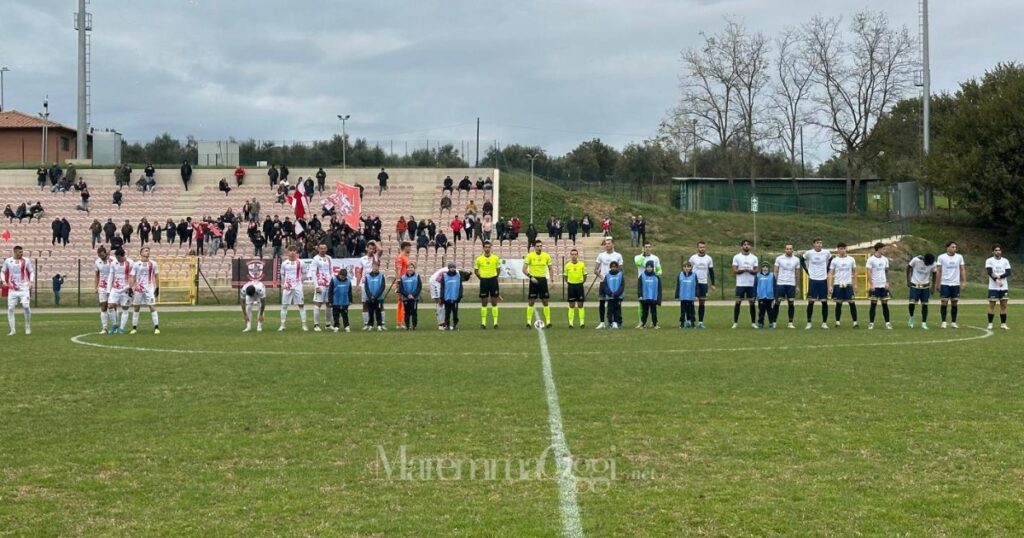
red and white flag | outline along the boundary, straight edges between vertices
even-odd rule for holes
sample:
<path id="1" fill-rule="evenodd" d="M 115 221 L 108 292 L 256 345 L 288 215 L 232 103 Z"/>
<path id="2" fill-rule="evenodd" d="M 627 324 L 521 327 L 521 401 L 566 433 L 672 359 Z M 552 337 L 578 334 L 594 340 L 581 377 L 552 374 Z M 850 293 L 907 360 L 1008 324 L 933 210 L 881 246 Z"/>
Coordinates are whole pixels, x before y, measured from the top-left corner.
<path id="1" fill-rule="evenodd" d="M 294 190 L 286 196 L 286 201 L 294 210 L 294 214 L 297 219 L 304 219 L 308 209 L 308 204 L 304 196 L 297 190 Z"/>
<path id="2" fill-rule="evenodd" d="M 8 230 L 4 230 L 0 235 L 0 239 L 1 239 L 6 242 L 11 240 L 12 236 L 11 232 Z"/>
<path id="3" fill-rule="evenodd" d="M 336 192 L 332 195 L 326 198 L 322 203 L 325 208 L 334 208 L 336 212 L 343 220 L 347 224 L 354 229 L 358 229 L 360 224 L 359 219 L 361 215 L 361 200 L 358 187 L 347 185 L 338 181 L 336 184 Z"/>

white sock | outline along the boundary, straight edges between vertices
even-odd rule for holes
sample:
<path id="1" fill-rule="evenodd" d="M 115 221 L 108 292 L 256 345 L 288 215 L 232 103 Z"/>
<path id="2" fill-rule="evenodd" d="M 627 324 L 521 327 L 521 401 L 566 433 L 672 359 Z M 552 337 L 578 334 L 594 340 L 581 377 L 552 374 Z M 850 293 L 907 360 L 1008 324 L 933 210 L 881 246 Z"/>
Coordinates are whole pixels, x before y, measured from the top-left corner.
<path id="1" fill-rule="evenodd" d="M 108 327 L 108 313 L 106 312 L 100 312 L 100 316 L 101 324 L 102 327 L 105 331 Z"/>
<path id="2" fill-rule="evenodd" d="M 361 313 L 362 320 L 363 324 L 363 326 L 365 326 L 369 324 L 369 314 L 368 312 L 365 308 Z"/>
<path id="3" fill-rule="evenodd" d="M 133 328 L 137 328 L 139 320 L 140 314 L 139 310 L 134 310 L 132 313 L 132 324 Z"/>
<path id="4" fill-rule="evenodd" d="M 24 322 L 26 331 L 31 329 L 31 311 L 30 307 L 23 307 L 24 313 Z"/>
<path id="5" fill-rule="evenodd" d="M 320 313 L 321 307 L 319 306 L 314 306 L 313 311 L 313 322 L 315 326 L 319 326 L 320 317 Z"/>
<path id="6" fill-rule="evenodd" d="M 108 319 L 108 323 L 109 327 L 117 327 L 117 312 L 116 308 L 112 309 L 108 309 L 106 313 Z"/>
<path id="7" fill-rule="evenodd" d="M 281 323 L 282 326 L 284 326 L 287 318 L 287 313 L 288 305 L 282 305 L 280 313 Z"/>
<path id="8" fill-rule="evenodd" d="M 130 311 L 126 309 L 122 310 L 120 325 L 120 329 L 123 330 L 126 328 L 128 319 L 130 314 Z"/>
<path id="9" fill-rule="evenodd" d="M 151 314 L 151 319 L 154 326 L 154 327 L 158 327 L 159 323 L 159 319 L 158 312 L 156 311 L 152 311 Z"/>
<path id="10" fill-rule="evenodd" d="M 441 304 L 435 304 L 435 314 L 437 319 L 437 323 L 440 324 L 444 322 L 444 306 Z"/>
<path id="11" fill-rule="evenodd" d="M 245 311 L 246 312 L 248 321 L 247 322 L 247 326 L 251 325 L 252 321 L 253 311 L 253 305 L 251 304 L 246 304 Z"/>
<path id="12" fill-rule="evenodd" d="M 15 309 L 13 305 L 8 308 L 8 319 L 10 331 L 13 332 L 15 331 Z"/>
<path id="13" fill-rule="evenodd" d="M 300 320 L 303 326 L 305 326 L 307 321 L 306 311 L 303 306 L 299 305 L 299 314 Z"/>

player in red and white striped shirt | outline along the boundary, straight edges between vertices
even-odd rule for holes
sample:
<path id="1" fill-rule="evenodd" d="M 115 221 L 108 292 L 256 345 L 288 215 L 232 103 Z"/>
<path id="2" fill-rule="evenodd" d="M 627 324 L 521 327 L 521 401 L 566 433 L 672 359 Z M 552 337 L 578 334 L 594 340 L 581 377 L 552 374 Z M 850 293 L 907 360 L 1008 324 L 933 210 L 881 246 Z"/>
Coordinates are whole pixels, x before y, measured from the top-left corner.
<path id="1" fill-rule="evenodd" d="M 329 301 L 328 297 L 331 278 L 333 277 L 333 262 L 331 257 L 327 255 L 327 244 L 320 244 L 318 247 L 318 254 L 312 258 L 312 262 L 310 270 L 314 280 L 315 291 L 314 292 L 313 329 L 316 333 L 321 331 L 320 324 L 321 310 Z M 328 311 L 324 310 L 324 319 L 327 320 Z"/>
<path id="2" fill-rule="evenodd" d="M 280 313 L 281 319 L 281 324 L 278 330 L 284 331 L 287 318 L 288 305 L 296 305 L 299 310 L 299 315 L 303 331 L 308 331 L 306 320 L 306 312 L 304 308 L 303 277 L 302 261 L 298 258 L 297 249 L 293 246 L 288 248 L 287 259 L 282 262 L 280 267 L 282 291 L 281 296 L 282 304 Z"/>
<path id="3" fill-rule="evenodd" d="M 120 333 L 124 334 L 129 315 L 129 306 L 132 294 L 130 284 L 132 261 L 128 259 L 123 249 L 117 249 L 114 253 L 115 258 L 111 265 L 110 275 L 107 290 L 107 296 L 108 312 L 113 311 L 111 315 L 113 323 L 110 328 L 110 334 Z M 117 309 L 120 305 L 121 315 L 119 327 L 117 323 Z"/>
<path id="4" fill-rule="evenodd" d="M 8 290 L 8 308 L 7 312 L 10 331 L 8 337 L 16 334 L 15 308 L 19 302 L 22 306 L 24 315 L 25 335 L 31 334 L 31 317 L 30 300 L 31 290 L 35 277 L 35 271 L 33 263 L 28 259 L 23 257 L 23 250 L 21 246 L 14 246 L 13 251 L 13 256 L 5 260 L 0 271 L 0 279 Z"/>
<path id="5" fill-rule="evenodd" d="M 131 334 L 137 334 L 140 306 L 148 306 L 154 328 L 154 334 L 160 334 L 158 313 L 156 309 L 156 298 L 159 293 L 159 275 L 157 263 L 150 259 L 150 250 L 147 246 L 140 250 L 140 260 L 131 265 L 130 286 L 134 295 L 133 301 L 132 326 Z"/>

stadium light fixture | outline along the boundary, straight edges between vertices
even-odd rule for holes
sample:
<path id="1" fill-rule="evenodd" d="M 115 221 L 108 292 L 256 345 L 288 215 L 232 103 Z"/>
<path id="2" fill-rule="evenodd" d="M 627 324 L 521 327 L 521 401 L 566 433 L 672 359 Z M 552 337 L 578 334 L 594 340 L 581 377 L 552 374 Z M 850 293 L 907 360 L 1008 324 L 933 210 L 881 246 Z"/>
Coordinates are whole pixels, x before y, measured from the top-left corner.
<path id="1" fill-rule="evenodd" d="M 343 115 L 340 114 L 336 116 L 342 122 L 343 138 L 343 171 L 347 169 L 347 160 L 346 149 L 347 145 L 346 122 L 349 118 L 350 120 L 350 115 L 347 114 Z"/>

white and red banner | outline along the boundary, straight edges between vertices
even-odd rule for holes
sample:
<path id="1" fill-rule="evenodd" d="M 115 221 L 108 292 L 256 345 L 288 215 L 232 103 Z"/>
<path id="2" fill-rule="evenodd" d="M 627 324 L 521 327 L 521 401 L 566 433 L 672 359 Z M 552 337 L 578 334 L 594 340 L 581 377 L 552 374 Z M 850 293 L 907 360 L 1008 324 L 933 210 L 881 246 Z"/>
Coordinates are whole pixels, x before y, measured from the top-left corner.
<path id="1" fill-rule="evenodd" d="M 336 192 L 322 201 L 322 204 L 325 209 L 334 209 L 339 217 L 341 217 L 346 224 L 353 229 L 359 229 L 359 219 L 361 215 L 361 200 L 358 187 L 347 185 L 338 181 L 336 184 Z"/>

